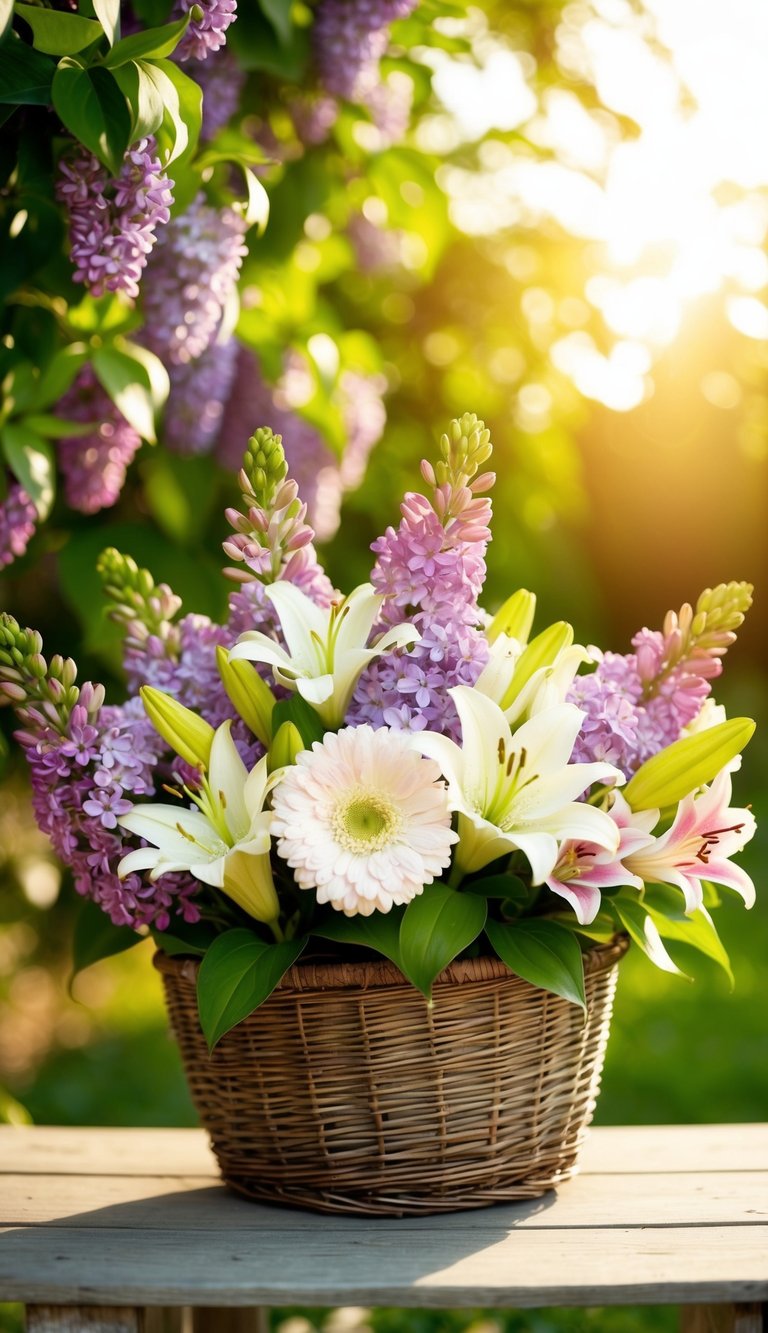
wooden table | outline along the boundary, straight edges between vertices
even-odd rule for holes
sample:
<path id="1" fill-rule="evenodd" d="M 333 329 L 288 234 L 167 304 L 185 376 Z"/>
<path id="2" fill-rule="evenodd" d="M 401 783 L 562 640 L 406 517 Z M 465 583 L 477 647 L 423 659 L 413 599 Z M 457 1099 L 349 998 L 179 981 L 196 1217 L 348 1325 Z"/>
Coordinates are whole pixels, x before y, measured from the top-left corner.
<path id="1" fill-rule="evenodd" d="M 202 1131 L 0 1127 L 0 1300 L 24 1301 L 33 1333 L 134 1333 L 156 1329 L 224 1333 L 259 1327 L 253 1308 L 288 1304 L 425 1307 L 518 1307 L 681 1303 L 687 1306 L 687 1329 L 762 1331 L 761 1303 L 768 1302 L 768 1125 L 594 1129 L 583 1154 L 581 1176 L 541 1200 L 450 1215 L 399 1220 L 328 1217 L 252 1204 L 223 1189 Z"/>

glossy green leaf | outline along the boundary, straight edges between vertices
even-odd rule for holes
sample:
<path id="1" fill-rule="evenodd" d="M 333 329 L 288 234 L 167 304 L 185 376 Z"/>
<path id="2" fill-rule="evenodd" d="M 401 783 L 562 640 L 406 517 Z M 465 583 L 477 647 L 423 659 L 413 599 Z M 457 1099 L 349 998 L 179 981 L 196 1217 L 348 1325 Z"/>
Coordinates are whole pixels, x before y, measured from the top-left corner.
<path id="1" fill-rule="evenodd" d="M 260 8 L 274 30 L 280 42 L 285 45 L 290 41 L 292 30 L 291 12 L 293 7 L 292 0 L 259 0 Z"/>
<path id="2" fill-rule="evenodd" d="M 115 43 L 103 62 L 106 68 L 116 68 L 131 61 L 149 58 L 157 59 L 166 57 L 172 53 L 189 25 L 190 17 L 188 12 L 184 17 L 160 27 L 148 29 L 128 36 Z"/>
<path id="3" fill-rule="evenodd" d="M 129 927 L 114 925 L 107 914 L 92 901 L 86 899 L 81 906 L 76 919 L 73 940 L 73 968 L 70 984 L 79 972 L 97 962 L 125 951 L 142 942 L 144 937 Z"/>
<path id="4" fill-rule="evenodd" d="M 618 896 L 610 900 L 607 910 L 612 914 L 620 930 L 624 930 L 632 940 L 659 969 L 678 975 L 684 975 L 669 954 L 661 938 L 657 924 L 645 909 L 640 901 Z"/>
<path id="5" fill-rule="evenodd" d="M 152 928 L 151 933 L 154 944 L 168 956 L 192 956 L 203 957 L 216 938 L 216 931 L 210 924 L 203 921 L 195 923 L 186 923 L 175 918 L 171 930 L 160 932 Z"/>
<path id="6" fill-rule="evenodd" d="M 53 62 L 21 41 L 17 35 L 10 33 L 0 48 L 0 103 L 26 105 L 48 105 L 51 100 L 51 82 L 56 67 Z"/>
<path id="7" fill-rule="evenodd" d="M 2 445 L 9 468 L 27 493 L 35 506 L 40 520 L 45 519 L 50 511 L 55 494 L 55 465 L 50 444 L 41 436 L 32 430 L 23 422 L 7 422 L 2 430 Z"/>
<path id="8" fill-rule="evenodd" d="M 689 946 L 716 963 L 726 975 L 732 989 L 735 983 L 730 960 L 711 917 L 705 906 L 688 915 L 684 909 L 684 902 L 681 892 L 669 886 L 646 885 L 642 901 L 655 923 L 663 940 L 670 943 L 673 954 L 675 942 Z"/>
<path id="9" fill-rule="evenodd" d="M 154 134 L 163 122 L 165 111 L 163 101 L 154 79 L 153 80 L 139 62 L 129 62 L 113 71 L 113 77 L 123 92 L 131 109 L 132 120 L 131 127 L 131 141 Z"/>
<path id="10" fill-rule="evenodd" d="M 733 718 L 693 735 L 682 738 L 650 758 L 638 770 L 623 790 L 623 795 L 633 810 L 660 808 L 675 804 L 702 785 L 709 782 L 747 746 L 755 730 L 755 722 L 748 718 Z"/>
<path id="11" fill-rule="evenodd" d="M 138 61 L 145 73 L 155 84 L 162 100 L 165 110 L 163 121 L 155 135 L 161 159 L 168 165 L 183 156 L 187 158 L 191 157 L 197 146 L 202 120 L 202 88 L 172 61 L 168 60 Z"/>
<path id="12" fill-rule="evenodd" d="M 110 46 L 114 44 L 119 35 L 120 21 L 120 0 L 91 0 L 95 13 L 107 36 Z"/>
<path id="13" fill-rule="evenodd" d="M 278 701 L 272 712 L 271 723 L 273 735 L 284 722 L 292 722 L 300 733 L 306 747 L 310 748 L 315 741 L 322 741 L 327 729 L 314 708 L 296 693 L 291 698 Z"/>
<path id="14" fill-rule="evenodd" d="M 154 407 L 150 391 L 147 373 L 142 365 L 131 355 L 114 347 L 103 347 L 94 352 L 92 363 L 94 370 L 103 387 L 125 418 L 144 439 L 155 442 Z"/>
<path id="15" fill-rule="evenodd" d="M 533 985 L 553 993 L 579 1006 L 586 1012 L 586 1001 L 582 953 L 578 942 L 571 930 L 556 922 L 542 918 L 522 920 L 508 925 L 488 920 L 486 931 L 491 944 L 500 959 L 516 974 Z"/>
<path id="16" fill-rule="evenodd" d="M 336 912 L 320 924 L 312 926 L 312 935 L 339 943 L 365 947 L 381 954 L 404 972 L 400 947 L 400 932 L 404 909 L 395 908 L 386 913 L 376 911 L 367 917 L 360 916 L 348 917 Z"/>
<path id="17" fill-rule="evenodd" d="M 103 36 L 103 30 L 100 23 L 76 14 L 36 6 L 16 0 L 14 12 L 28 24 L 32 31 L 35 49 L 46 54 L 62 56 L 75 54 L 81 51 Z"/>
<path id="18" fill-rule="evenodd" d="M 66 127 L 114 173 L 118 172 L 131 137 L 131 115 L 125 95 L 109 72 L 101 67 L 85 68 L 73 58 L 68 57 L 60 61 L 53 78 L 52 93 L 54 107 Z"/>
<path id="19" fill-rule="evenodd" d="M 224 932 L 217 938 L 205 954 L 198 973 L 197 996 L 201 1026 L 211 1051 L 224 1034 L 249 1015 L 267 999 L 290 966 L 297 960 L 306 944 L 306 938 L 278 943 L 266 943 L 246 928 Z"/>
<path id="20" fill-rule="evenodd" d="M 48 414 L 30 414 L 24 417 L 24 424 L 31 430 L 47 439 L 58 439 L 73 438 L 90 433 L 94 427 L 92 422 L 77 422 L 61 418 Z"/>
<path id="21" fill-rule="evenodd" d="M 413 900 L 406 909 L 400 929 L 400 948 L 402 969 L 407 977 L 428 999 L 434 980 L 457 955 L 474 941 L 484 928 L 487 912 L 487 901 L 473 894 L 462 893 L 443 884 L 433 884 L 425 887 L 421 895 Z"/>
<path id="22" fill-rule="evenodd" d="M 147 348 L 124 337 L 120 337 L 114 342 L 117 348 L 131 357 L 143 370 L 152 403 L 156 411 L 164 405 L 170 392 L 170 380 L 168 371 L 158 356 Z"/>
<path id="23" fill-rule="evenodd" d="M 83 344 L 71 344 L 57 352 L 47 364 L 37 382 L 33 398 L 34 408 L 39 411 L 55 404 L 71 385 L 87 359 L 87 354 Z"/>

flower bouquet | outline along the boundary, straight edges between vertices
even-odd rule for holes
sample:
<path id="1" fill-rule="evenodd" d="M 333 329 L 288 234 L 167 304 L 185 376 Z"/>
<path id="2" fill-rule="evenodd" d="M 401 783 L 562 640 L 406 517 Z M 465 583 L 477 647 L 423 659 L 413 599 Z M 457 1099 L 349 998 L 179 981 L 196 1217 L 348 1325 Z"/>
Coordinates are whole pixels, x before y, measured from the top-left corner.
<path id="1" fill-rule="evenodd" d="M 749 584 L 723 584 L 666 618 L 661 631 L 640 630 L 627 656 L 579 646 L 565 621 L 532 634 L 536 598 L 518 589 L 493 617 L 479 607 L 490 529 L 489 431 L 468 413 L 442 437 L 437 464 L 421 463 L 426 494 L 407 494 L 400 523 L 375 542 L 371 581 L 342 597 L 321 570 L 296 484 L 288 479 L 281 438 L 262 428 L 249 442 L 239 479 L 244 507 L 228 511 L 231 594 L 226 625 L 180 611 L 180 600 L 127 557 L 108 549 L 99 562 L 111 615 L 124 629 L 127 701 L 106 705 L 102 686 L 76 683 L 75 663 L 43 656 L 40 637 L 5 615 L 0 622 L 0 690 L 19 715 L 38 819 L 87 900 L 74 943 L 78 966 L 152 933 L 192 1091 L 228 1181 L 252 1196 L 331 1210 L 420 1213 L 538 1195 L 571 1172 L 597 1090 L 618 958 L 630 939 L 659 967 L 674 971 L 697 951 L 729 970 L 711 915 L 723 889 L 753 903 L 753 882 L 730 858 L 754 835 L 753 815 L 731 805 L 731 775 L 754 728 L 750 719 L 726 719 L 709 692 L 752 596 Z"/>

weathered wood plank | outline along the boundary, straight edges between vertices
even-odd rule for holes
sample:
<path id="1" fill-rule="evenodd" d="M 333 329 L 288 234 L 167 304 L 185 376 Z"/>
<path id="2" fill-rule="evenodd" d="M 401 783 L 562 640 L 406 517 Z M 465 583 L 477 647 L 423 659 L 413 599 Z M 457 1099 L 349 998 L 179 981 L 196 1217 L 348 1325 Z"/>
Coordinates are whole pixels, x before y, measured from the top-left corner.
<path id="1" fill-rule="evenodd" d="M 768 1308 L 757 1303 L 746 1305 L 698 1306 L 688 1307 L 682 1311 L 681 1324 L 681 1333 L 764 1333 L 764 1315 L 768 1313 Z"/>
<path id="2" fill-rule="evenodd" d="M 26 1314 L 27 1333 L 144 1333 L 144 1322 L 139 1309 L 93 1308 L 82 1308 L 58 1306 L 28 1306 Z"/>
<path id="3" fill-rule="evenodd" d="M 107 1175 L 131 1175 L 138 1168 L 146 1175 L 218 1176 L 218 1169 L 202 1130 L 0 1126 L 0 1173 Z M 741 1124 L 733 1125 L 604 1127 L 591 1129 L 581 1156 L 581 1172 L 611 1174 L 704 1171 L 739 1171 L 768 1170 L 768 1124 Z"/>
<path id="4" fill-rule="evenodd" d="M 580 1156 L 581 1173 L 629 1173 L 739 1171 L 768 1170 L 768 1124 L 745 1123 L 724 1125 L 596 1127 L 590 1130 Z"/>
<path id="5" fill-rule="evenodd" d="M 218 1176 L 218 1168 L 203 1131 L 196 1129 L 146 1129 L 22 1126 L 0 1125 L 0 1174 L 23 1171 L 30 1174 L 129 1175 L 140 1169 L 146 1174 Z"/>
<path id="6" fill-rule="evenodd" d="M 486 1232 L 466 1232 L 463 1215 L 449 1231 L 422 1231 L 417 1244 L 394 1243 L 388 1224 L 344 1234 L 343 1244 L 328 1219 L 318 1219 L 316 1229 L 299 1247 L 295 1232 L 219 1232 L 175 1233 L 85 1229 L 27 1228 L 6 1232 L 0 1239 L 0 1299 L 55 1304 L 66 1302 L 159 1305 L 390 1305 L 425 1308 L 740 1302 L 768 1300 L 768 1226 L 514 1230 L 510 1235 L 489 1210 Z"/>
<path id="7" fill-rule="evenodd" d="M 208 1177 L 116 1176 L 53 1176 L 40 1185 L 40 1176 L 3 1176 L 0 1224 L 11 1226 L 45 1225 L 69 1229 L 75 1227 L 193 1232 L 212 1229 L 261 1232 L 275 1229 L 309 1235 L 320 1226 L 317 1216 L 307 1212 L 258 1205 L 242 1199 Z M 519 1228 L 606 1227 L 751 1224 L 768 1223 L 768 1172 L 709 1173 L 581 1176 L 539 1199 L 463 1213 L 460 1226 L 467 1232 Z M 388 1231 L 445 1231 L 457 1228 L 455 1214 L 425 1218 L 391 1219 L 383 1224 Z M 383 1225 L 354 1217 L 337 1217 L 321 1222 L 342 1240 L 348 1233 Z"/>

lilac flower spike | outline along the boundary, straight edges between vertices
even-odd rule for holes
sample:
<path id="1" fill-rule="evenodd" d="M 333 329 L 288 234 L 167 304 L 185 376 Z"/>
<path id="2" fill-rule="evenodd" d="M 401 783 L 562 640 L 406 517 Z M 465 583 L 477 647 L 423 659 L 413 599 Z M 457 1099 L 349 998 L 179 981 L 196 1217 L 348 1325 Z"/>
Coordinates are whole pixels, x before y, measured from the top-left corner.
<path id="1" fill-rule="evenodd" d="M 66 499 L 69 505 L 80 512 L 90 514 L 112 506 L 117 502 L 125 481 L 127 470 L 141 444 L 140 435 L 126 420 L 100 385 L 91 367 L 86 365 L 56 407 L 61 418 L 75 422 L 92 423 L 93 429 L 85 434 L 66 437 L 57 442 L 58 461 L 64 477 Z"/>
<path id="2" fill-rule="evenodd" d="M 248 253 L 244 241 L 246 225 L 242 217 L 231 208 L 217 209 L 209 205 L 200 192 L 185 212 L 164 229 L 150 263 L 144 295 L 145 335 L 148 346 L 163 360 L 175 365 L 188 363 L 201 356 L 214 340 L 220 327 L 225 307 L 235 287 L 243 258 Z"/>
<path id="3" fill-rule="evenodd" d="M 7 494 L 0 504 L 0 568 L 6 567 L 24 554 L 36 528 L 37 520 L 37 510 L 24 489 L 19 483 L 13 482 L 9 487 Z"/>
<path id="4" fill-rule="evenodd" d="M 685 727 L 694 722 L 711 691 L 711 682 L 722 671 L 722 657 L 733 642 L 751 602 L 752 584 L 731 582 L 702 592 L 695 609 L 686 603 L 678 613 L 668 612 L 662 631 L 640 630 L 633 639 L 634 654 L 604 653 L 594 674 L 577 677 L 568 697 L 586 713 L 574 756 L 581 760 L 604 759 L 615 764 L 629 777 L 643 762 L 680 737 Z"/>
<path id="5" fill-rule="evenodd" d="M 178 17 L 186 14 L 196 5 L 202 12 L 202 18 L 192 18 L 184 35 L 176 48 L 175 55 L 178 60 L 184 62 L 190 59 L 206 60 L 210 54 L 218 51 L 226 43 L 226 31 L 237 16 L 237 0 L 179 0 L 176 9 Z"/>
<path id="6" fill-rule="evenodd" d="M 320 0 L 312 34 L 315 57 L 322 84 L 330 94 L 353 101 L 365 101 L 379 83 L 379 63 L 387 49 L 390 24 L 409 15 L 416 6 L 417 0 Z"/>
<path id="7" fill-rule="evenodd" d="M 154 137 L 139 139 L 127 152 L 118 177 L 112 178 L 96 157 L 82 148 L 73 157 L 61 159 L 56 194 L 68 209 L 72 262 L 75 268 L 74 280 L 86 285 L 94 296 L 101 296 L 107 291 L 122 291 L 134 299 L 138 296 L 140 279 L 156 240 L 157 228 L 169 222 L 173 182 L 164 171 L 157 155 Z"/>
<path id="8" fill-rule="evenodd" d="M 436 467 L 425 461 L 421 473 L 433 492 L 433 499 L 409 492 L 401 506 L 402 520 L 396 532 L 392 527 L 372 546 L 377 558 L 371 578 L 376 590 L 385 597 L 381 613 L 382 627 L 411 619 L 423 637 L 409 653 L 396 652 L 371 665 L 361 677 L 349 719 L 420 731 L 426 727 L 457 737 L 459 720 L 448 690 L 452 685 L 474 685 L 488 658 L 488 642 L 478 628 L 481 618 L 477 600 L 485 578 L 485 552 L 490 533 L 491 504 L 484 494 L 493 484 L 494 474 L 477 472 L 491 454 L 490 434 L 474 414 L 465 414 L 441 440 L 441 457 Z"/>

